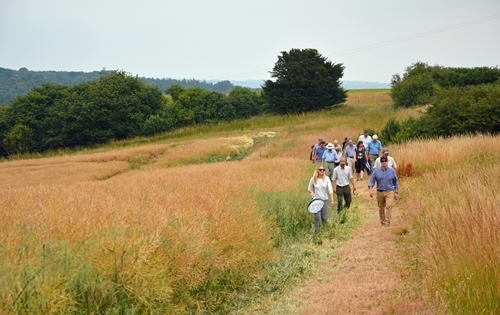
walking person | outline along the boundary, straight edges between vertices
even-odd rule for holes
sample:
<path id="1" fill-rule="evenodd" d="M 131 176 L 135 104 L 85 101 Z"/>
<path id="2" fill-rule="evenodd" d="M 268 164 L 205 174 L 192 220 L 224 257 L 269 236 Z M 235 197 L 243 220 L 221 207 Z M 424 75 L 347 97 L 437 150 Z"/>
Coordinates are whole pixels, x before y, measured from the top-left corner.
<path id="1" fill-rule="evenodd" d="M 311 146 L 310 159 L 313 165 L 316 161 L 315 160 L 315 152 L 316 148 L 320 147 L 320 143 L 324 140 L 321 138 L 319 138 L 317 143 L 316 143 Z"/>
<path id="2" fill-rule="evenodd" d="M 344 158 L 345 158 L 350 169 L 353 175 L 354 173 L 355 153 L 356 146 L 355 146 L 351 137 L 350 138 L 349 136 L 348 141 L 344 149 Z"/>
<path id="3" fill-rule="evenodd" d="M 369 133 L 368 129 L 365 129 L 363 134 L 359 136 L 358 141 L 362 141 L 365 149 L 369 148 L 368 147 L 369 142 L 373 141 L 372 140 L 372 138 L 369 134 Z"/>
<path id="4" fill-rule="evenodd" d="M 309 193 L 311 194 L 311 198 L 319 199 L 323 200 L 324 204 L 322 209 L 317 213 L 314 214 L 314 222 L 315 232 L 319 232 L 321 225 L 327 223 L 328 213 L 327 214 L 328 206 L 328 202 L 330 199 L 330 205 L 334 206 L 335 202 L 333 198 L 333 190 L 331 180 L 325 174 L 325 169 L 322 165 L 318 165 L 315 170 L 312 177 L 309 182 L 308 189 Z"/>
<path id="5" fill-rule="evenodd" d="M 335 167 L 339 166 L 340 162 L 340 160 L 342 157 L 342 147 L 339 145 L 338 144 L 335 148 L 335 154 L 336 154 L 334 162 L 334 167 Z"/>
<path id="6" fill-rule="evenodd" d="M 387 148 L 383 148 L 382 151 L 383 155 L 381 156 L 386 156 L 388 159 L 388 166 L 389 168 L 393 168 L 396 172 L 397 170 L 397 166 L 396 162 L 393 157 L 389 156 L 389 149 Z M 382 157 L 380 157 L 375 160 L 375 162 L 373 168 L 374 169 L 381 167 L 380 158 Z"/>
<path id="7" fill-rule="evenodd" d="M 319 147 L 318 145 L 314 150 L 314 154 L 313 158 L 315 162 L 319 164 L 322 163 L 322 159 L 323 153 L 327 150 L 325 146 L 326 145 L 325 141 L 321 140 L 319 143 Z"/>
<path id="8" fill-rule="evenodd" d="M 337 212 L 340 213 L 343 209 L 343 203 L 345 200 L 345 208 L 349 209 L 352 199 L 351 191 L 349 183 L 353 186 L 353 191 L 356 191 L 356 188 L 350 167 L 346 165 L 346 159 L 341 157 L 339 166 L 334 169 L 332 180 L 333 182 L 333 191 L 337 196 Z"/>
<path id="9" fill-rule="evenodd" d="M 326 145 L 327 150 L 323 153 L 322 159 L 322 163 L 326 170 L 325 172 L 327 172 L 330 179 L 332 178 L 333 171 L 334 167 L 334 162 L 336 155 L 335 151 L 332 149 L 334 149 L 334 145 L 332 143 L 328 143 L 327 147 Z"/>
<path id="10" fill-rule="evenodd" d="M 382 143 L 378 140 L 378 136 L 376 134 L 372 136 L 372 141 L 368 143 L 368 147 L 367 149 L 368 151 L 370 168 L 373 170 L 374 163 L 377 158 L 382 155 Z"/>
<path id="11" fill-rule="evenodd" d="M 363 143 L 363 141 L 358 141 L 357 146 L 355 150 L 355 166 L 357 181 L 363 180 L 364 168 L 365 170 L 367 159 L 368 161 L 368 155 Z"/>
<path id="12" fill-rule="evenodd" d="M 384 156 L 380 157 L 381 167 L 374 170 L 371 177 L 368 185 L 370 198 L 373 198 L 374 194 L 373 188 L 376 182 L 377 190 L 377 199 L 379 210 L 379 215 L 382 226 L 390 226 L 391 222 L 392 210 L 395 202 L 394 201 L 398 199 L 398 192 L 399 188 L 398 179 L 395 170 L 388 167 L 388 158 Z"/>

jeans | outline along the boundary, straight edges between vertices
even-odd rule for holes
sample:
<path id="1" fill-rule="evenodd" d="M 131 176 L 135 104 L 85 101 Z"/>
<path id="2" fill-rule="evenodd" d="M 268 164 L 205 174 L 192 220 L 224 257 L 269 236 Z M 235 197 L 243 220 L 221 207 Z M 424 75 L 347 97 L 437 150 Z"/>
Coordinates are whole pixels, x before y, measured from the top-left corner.
<path id="1" fill-rule="evenodd" d="M 328 200 L 323 200 L 324 203 L 323 208 L 319 212 L 314 214 L 314 222 L 315 232 L 319 232 L 321 224 L 326 224 L 327 220 Z"/>

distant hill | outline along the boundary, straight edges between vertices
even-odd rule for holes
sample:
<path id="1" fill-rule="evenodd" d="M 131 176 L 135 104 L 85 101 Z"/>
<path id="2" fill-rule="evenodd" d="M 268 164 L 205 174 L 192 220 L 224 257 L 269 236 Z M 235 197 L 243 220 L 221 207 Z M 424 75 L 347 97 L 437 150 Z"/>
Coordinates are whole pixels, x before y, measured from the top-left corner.
<path id="1" fill-rule="evenodd" d="M 106 70 L 87 72 L 65 71 L 32 71 L 22 67 L 18 70 L 13 70 L 0 67 L 0 104 L 5 104 L 9 103 L 16 97 L 20 95 L 24 95 L 32 89 L 45 83 L 49 83 L 65 85 L 73 85 L 96 79 L 111 72 Z M 199 87 L 209 91 L 216 91 L 224 93 L 229 93 L 235 86 L 247 87 L 253 89 L 260 89 L 264 82 L 264 80 L 217 80 L 177 79 L 165 78 L 152 78 L 140 77 L 141 80 L 158 87 L 163 91 L 172 85 L 177 84 L 186 88 Z M 377 89 L 390 88 L 389 83 L 384 83 L 360 81 L 343 81 L 342 85 L 344 89 Z"/>
<path id="2" fill-rule="evenodd" d="M 389 83 L 370 82 L 364 81 L 342 81 L 342 85 L 344 89 L 348 90 L 361 89 L 387 89 L 391 87 Z"/>
<path id="3" fill-rule="evenodd" d="M 65 85 L 73 85 L 97 79 L 101 76 L 112 72 L 107 70 L 88 72 L 58 71 L 33 71 L 23 68 L 17 70 L 13 70 L 0 67 L 0 104 L 10 103 L 17 96 L 25 94 L 34 88 L 42 85 L 45 83 L 49 83 Z M 224 81 L 210 82 L 193 79 L 181 79 L 161 78 L 163 79 L 139 77 L 139 79 L 152 85 L 159 87 L 162 91 L 174 84 L 180 85 L 186 88 L 199 87 L 209 91 L 216 91 L 224 93 L 230 92 L 235 86 L 229 81 Z"/>

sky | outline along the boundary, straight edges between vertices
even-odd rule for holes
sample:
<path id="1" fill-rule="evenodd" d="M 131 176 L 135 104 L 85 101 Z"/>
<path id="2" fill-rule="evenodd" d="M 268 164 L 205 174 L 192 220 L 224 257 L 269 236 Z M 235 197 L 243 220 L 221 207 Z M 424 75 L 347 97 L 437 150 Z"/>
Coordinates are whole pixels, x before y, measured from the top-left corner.
<path id="1" fill-rule="evenodd" d="M 0 0 L 0 67 L 16 70 L 23 67 L 36 71 L 78 71 L 121 70 L 140 77 L 209 80 L 226 80 L 269 79 L 271 71 L 282 52 L 297 49 L 313 48 L 330 61 L 345 66 L 343 80 L 389 83 L 393 74 L 404 74 L 405 68 L 418 61 L 449 67 L 500 66 L 500 0 L 259 0 L 18 0 Z"/>

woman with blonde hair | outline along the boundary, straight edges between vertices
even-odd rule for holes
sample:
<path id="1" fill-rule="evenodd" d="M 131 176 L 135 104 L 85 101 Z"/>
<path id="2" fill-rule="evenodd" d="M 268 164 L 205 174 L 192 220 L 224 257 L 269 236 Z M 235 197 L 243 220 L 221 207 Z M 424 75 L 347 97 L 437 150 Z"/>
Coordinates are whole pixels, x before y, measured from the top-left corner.
<path id="1" fill-rule="evenodd" d="M 309 193 L 311 194 L 311 198 L 323 200 L 323 205 L 322 209 L 318 212 L 314 214 L 315 218 L 314 219 L 315 232 L 319 232 L 321 224 L 326 224 L 327 220 L 328 200 L 330 200 L 330 205 L 334 206 L 333 189 L 331 181 L 329 177 L 325 175 L 325 169 L 323 165 L 318 165 L 315 169 L 312 177 L 309 182 L 308 189 Z"/>

